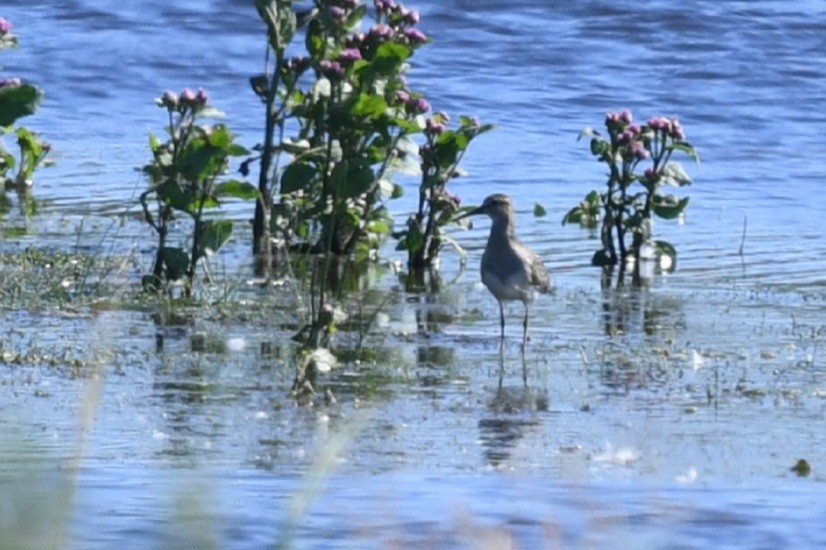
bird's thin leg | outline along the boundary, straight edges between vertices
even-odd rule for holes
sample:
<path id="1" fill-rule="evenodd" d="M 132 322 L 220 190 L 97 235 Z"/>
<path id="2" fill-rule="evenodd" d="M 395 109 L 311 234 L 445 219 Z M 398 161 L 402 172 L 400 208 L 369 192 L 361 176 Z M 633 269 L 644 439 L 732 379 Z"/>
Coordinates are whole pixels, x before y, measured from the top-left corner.
<path id="1" fill-rule="evenodd" d="M 505 332 L 505 320 L 503 304 L 500 300 L 499 302 L 500 312 L 500 320 L 501 338 L 502 342 L 504 342 Z"/>
<path id="2" fill-rule="evenodd" d="M 528 337 L 529 313 L 529 308 L 526 303 L 525 310 L 525 314 L 523 322 L 523 335 L 522 350 L 525 350 Z"/>
<path id="3" fill-rule="evenodd" d="M 528 378 L 527 365 L 525 354 L 525 349 L 523 346 L 521 355 L 523 371 L 523 383 L 526 388 L 528 387 L 528 381 L 527 383 Z"/>

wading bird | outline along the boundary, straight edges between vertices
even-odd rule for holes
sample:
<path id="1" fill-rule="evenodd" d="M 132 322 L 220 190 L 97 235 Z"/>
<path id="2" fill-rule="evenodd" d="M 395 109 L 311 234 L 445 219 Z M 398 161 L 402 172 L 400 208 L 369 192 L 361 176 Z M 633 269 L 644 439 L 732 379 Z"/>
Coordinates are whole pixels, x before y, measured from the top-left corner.
<path id="1" fill-rule="evenodd" d="M 505 326 L 504 301 L 521 300 L 525 308 L 522 349 L 524 350 L 528 339 L 529 308 L 538 293 L 546 293 L 551 291 L 551 281 L 547 270 L 541 258 L 521 242 L 515 234 L 515 213 L 513 203 L 509 196 L 502 194 L 494 194 L 487 197 L 481 206 L 468 212 L 461 217 L 483 214 L 488 215 L 492 221 L 490 233 L 481 261 L 481 280 L 498 301 L 500 312 L 501 339 L 503 343 Z"/>

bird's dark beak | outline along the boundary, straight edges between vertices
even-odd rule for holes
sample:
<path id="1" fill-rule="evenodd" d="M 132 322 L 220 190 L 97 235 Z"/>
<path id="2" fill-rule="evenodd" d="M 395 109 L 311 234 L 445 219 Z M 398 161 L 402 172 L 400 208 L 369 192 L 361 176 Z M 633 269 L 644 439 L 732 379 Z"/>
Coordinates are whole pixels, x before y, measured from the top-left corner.
<path id="1" fill-rule="evenodd" d="M 464 212 L 460 211 L 461 213 L 453 218 L 453 222 L 457 222 L 471 216 L 482 214 L 482 210 L 481 207 L 474 207 L 472 208 L 464 209 Z"/>

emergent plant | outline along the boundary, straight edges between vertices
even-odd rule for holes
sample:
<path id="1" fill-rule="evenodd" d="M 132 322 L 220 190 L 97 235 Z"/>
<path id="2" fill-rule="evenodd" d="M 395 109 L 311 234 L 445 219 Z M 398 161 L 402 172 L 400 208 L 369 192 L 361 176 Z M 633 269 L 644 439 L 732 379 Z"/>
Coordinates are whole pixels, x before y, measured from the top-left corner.
<path id="1" fill-rule="evenodd" d="M 150 180 L 150 188 L 139 196 L 145 219 L 158 235 L 158 242 L 152 274 L 144 277 L 144 288 L 159 289 L 169 282 L 185 278 L 184 295 L 191 298 L 197 263 L 203 258 L 219 250 L 231 237 L 232 225 L 231 220 L 207 219 L 206 211 L 220 206 L 220 200 L 229 197 L 241 199 L 258 198 L 258 192 L 249 182 L 233 179 L 222 179 L 226 172 L 230 158 L 249 154 L 248 150 L 234 142 L 235 137 L 224 124 L 207 125 L 197 124 L 200 118 L 221 116 L 220 112 L 210 106 L 206 91 L 185 89 L 179 95 L 169 90 L 156 100 L 157 105 L 166 110 L 168 121 L 166 129 L 169 138 L 163 142 L 154 135 L 150 135 L 149 145 L 153 155 L 153 161 L 142 169 Z M 188 244 L 169 245 L 168 240 L 173 220 L 179 212 L 192 220 Z M 149 203 L 154 201 L 154 213 Z"/>
<path id="2" fill-rule="evenodd" d="M 16 189 L 20 195 L 27 193 L 33 183 L 33 176 L 36 169 L 46 164 L 46 157 L 50 150 L 50 145 L 40 139 L 38 135 L 24 127 L 13 128 L 14 123 L 20 118 L 33 114 L 41 102 L 43 94 L 39 88 L 16 77 L 0 78 L 0 182 L 2 186 L 1 193 L 9 189 Z M 0 50 L 17 46 L 18 39 L 12 32 L 13 26 L 6 20 L 0 17 Z M 18 157 L 4 147 L 2 136 L 11 133 L 15 135 L 18 148 Z"/>
<path id="3" fill-rule="evenodd" d="M 600 234 L 602 247 L 593 255 L 592 264 L 603 268 L 609 285 L 614 266 L 620 265 L 617 284 L 621 286 L 627 266 L 633 266 L 633 285 L 641 285 L 640 267 L 641 252 L 647 248 L 653 255 L 661 269 L 671 272 L 676 266 L 676 250 L 669 242 L 653 239 L 653 215 L 666 219 L 675 219 L 682 215 L 689 202 L 689 197 L 680 197 L 662 192 L 665 185 L 682 187 L 693 182 L 681 165 L 670 159 L 675 152 L 683 153 L 697 163 L 698 158 L 695 148 L 685 140 L 684 130 L 677 118 L 654 117 L 642 125 L 634 124 L 630 111 L 608 113 L 605 120 L 607 138 L 591 128 L 584 129 L 579 138 L 590 137 L 591 153 L 607 165 L 609 169 L 605 192 L 591 191 L 581 203 L 566 214 L 561 223 L 578 223 L 587 227 L 596 227 L 601 220 Z M 639 173 L 644 162 L 646 167 Z"/>
<path id="4" fill-rule="evenodd" d="M 395 234 L 399 241 L 397 249 L 408 251 L 408 268 L 413 271 L 432 267 L 443 245 L 447 243 L 460 250 L 460 246 L 444 232 L 443 227 L 452 223 L 460 205 L 460 198 L 446 189 L 449 180 L 460 175 L 458 166 L 470 143 L 476 136 L 491 129 L 492 125 L 481 125 L 477 119 L 463 116 L 457 129 L 449 131 L 446 127 L 450 120 L 446 113 L 440 112 L 427 120 L 424 131 L 426 143 L 419 148 L 420 163 L 422 176 L 419 191 L 418 207 L 416 213 L 408 218 L 405 229 Z"/>

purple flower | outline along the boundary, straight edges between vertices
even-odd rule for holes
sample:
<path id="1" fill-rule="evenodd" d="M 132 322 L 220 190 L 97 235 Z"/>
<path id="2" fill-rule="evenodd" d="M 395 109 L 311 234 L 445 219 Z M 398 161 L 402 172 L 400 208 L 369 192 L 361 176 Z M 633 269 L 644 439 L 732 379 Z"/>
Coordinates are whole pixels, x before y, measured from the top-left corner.
<path id="1" fill-rule="evenodd" d="M 390 11 L 396 7 L 395 0 L 374 0 L 375 7 L 379 12 Z"/>
<path id="2" fill-rule="evenodd" d="M 319 64 L 319 68 L 322 73 L 326 77 L 331 80 L 340 80 L 344 75 L 344 69 L 338 61 L 322 60 Z"/>
<path id="3" fill-rule="evenodd" d="M 415 28 L 408 28 L 403 31 L 404 36 L 410 43 L 417 44 L 422 44 L 427 42 L 428 40 L 427 36 L 419 30 Z"/>
<path id="4" fill-rule="evenodd" d="M 185 88 L 181 93 L 179 97 L 180 101 L 189 103 L 194 102 L 196 98 L 196 94 L 191 89 Z"/>
<path id="5" fill-rule="evenodd" d="M 395 32 L 389 25 L 382 23 L 372 26 L 369 32 L 369 36 L 374 39 L 385 40 L 391 39 L 395 36 Z"/>
<path id="6" fill-rule="evenodd" d="M 356 32 L 347 38 L 345 42 L 345 48 L 360 48 L 364 42 L 366 38 L 365 33 L 361 32 Z"/>
<path id="7" fill-rule="evenodd" d="M 426 132 L 432 135 L 438 135 L 444 132 L 445 128 L 445 125 L 439 122 L 434 121 L 433 117 L 426 120 Z"/>
<path id="8" fill-rule="evenodd" d="M 346 11 L 342 7 L 336 6 L 331 6 L 329 9 L 329 14 L 332 19 L 337 20 L 344 20 L 346 17 Z"/>
<path id="9" fill-rule="evenodd" d="M 178 94 L 171 90 L 166 90 L 160 98 L 156 100 L 156 104 L 159 106 L 165 107 L 170 110 L 176 110 L 178 103 Z"/>
<path id="10" fill-rule="evenodd" d="M 0 80 L 0 88 L 7 87 L 14 87 L 19 86 L 23 83 L 20 78 L 12 77 L 14 78 L 8 78 Z"/>
<path id="11" fill-rule="evenodd" d="M 404 22 L 410 25 L 418 24 L 420 20 L 420 16 L 418 10 L 409 10 L 404 16 Z"/>
<path id="12" fill-rule="evenodd" d="M 196 95 L 195 100 L 195 101 L 201 105 L 205 105 L 207 104 L 209 100 L 207 92 L 202 88 L 199 88 L 199 90 Z"/>
<path id="13" fill-rule="evenodd" d="M 338 57 L 338 61 L 344 63 L 351 63 L 359 60 L 362 58 L 360 50 L 355 48 L 345 48 L 340 52 Z"/>
<path id="14" fill-rule="evenodd" d="M 311 65 L 311 61 L 309 57 L 303 56 L 295 56 L 287 61 L 287 68 L 292 72 L 296 74 L 300 74 L 304 72 Z"/>
<path id="15" fill-rule="evenodd" d="M 682 141 L 685 137 L 684 131 L 678 119 L 672 119 L 671 122 L 670 134 L 673 139 Z"/>
<path id="16" fill-rule="evenodd" d="M 648 158 L 650 155 L 649 151 L 645 147 L 643 143 L 639 141 L 631 141 L 629 145 L 629 151 L 632 156 L 633 157 L 638 160 L 642 160 Z"/>
<path id="17" fill-rule="evenodd" d="M 631 112 L 628 110 L 624 110 L 619 113 L 619 120 L 624 123 L 626 124 L 630 124 L 632 122 L 633 118 Z"/>
<path id="18" fill-rule="evenodd" d="M 396 101 L 406 104 L 410 101 L 410 97 L 408 93 L 406 91 L 402 90 L 397 90 L 394 96 Z"/>
<path id="19" fill-rule="evenodd" d="M 671 121 L 664 117 L 653 117 L 647 121 L 648 127 L 655 131 L 667 131 L 671 125 Z"/>
<path id="20" fill-rule="evenodd" d="M 13 26 L 10 22 L 5 19 L 1 17 L 0 18 L 0 36 L 7 34 L 11 32 L 13 28 Z"/>
<path id="21" fill-rule="evenodd" d="M 430 110 L 430 106 L 428 102 L 423 98 L 416 98 L 410 100 L 407 104 L 408 110 L 416 114 L 421 114 L 426 112 Z"/>

